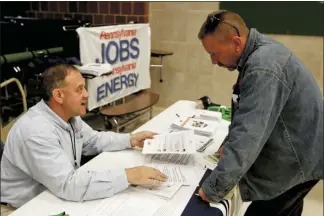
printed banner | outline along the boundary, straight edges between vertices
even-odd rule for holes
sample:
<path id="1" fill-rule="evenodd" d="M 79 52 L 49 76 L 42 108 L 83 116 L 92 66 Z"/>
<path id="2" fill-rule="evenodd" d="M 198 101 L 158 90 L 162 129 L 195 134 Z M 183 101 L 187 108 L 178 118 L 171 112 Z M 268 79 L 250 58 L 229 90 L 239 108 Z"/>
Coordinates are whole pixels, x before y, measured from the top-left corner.
<path id="1" fill-rule="evenodd" d="M 81 27 L 76 30 L 79 36 L 80 44 L 80 55 L 82 64 L 88 64 L 92 63 L 107 64 L 111 66 L 112 70 L 99 77 L 87 80 L 87 89 L 89 94 L 88 105 L 88 109 L 91 110 L 124 97 L 140 90 L 150 88 L 151 82 L 149 69 L 150 67 L 150 29 L 149 24 L 129 24 L 127 25 L 121 25 L 98 27 Z"/>

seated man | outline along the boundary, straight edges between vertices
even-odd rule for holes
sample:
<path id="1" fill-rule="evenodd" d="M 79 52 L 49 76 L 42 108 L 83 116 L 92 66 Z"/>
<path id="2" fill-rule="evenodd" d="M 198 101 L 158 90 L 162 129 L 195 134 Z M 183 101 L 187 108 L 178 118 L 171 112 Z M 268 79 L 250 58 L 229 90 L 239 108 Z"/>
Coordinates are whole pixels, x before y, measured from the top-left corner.
<path id="1" fill-rule="evenodd" d="M 85 88 L 85 82 L 79 71 L 75 67 L 67 65 L 56 65 L 46 70 L 43 74 L 43 84 L 46 95 L 43 100 L 28 110 L 14 125 L 8 135 L 1 163 L 1 202 L 15 207 L 19 207 L 47 189 L 57 196 L 66 200 L 77 201 L 90 200 L 109 197 L 127 188 L 129 184 L 149 186 L 166 180 L 166 176 L 157 170 L 150 167 L 143 166 L 134 168 L 109 170 L 102 172 L 79 170 L 81 154 L 91 155 L 106 151 L 116 151 L 137 146 L 142 147 L 145 139 L 152 138 L 155 134 L 151 132 L 141 132 L 133 135 L 110 132 L 98 132 L 91 129 L 79 116 L 86 114 L 86 102 L 88 94 Z"/>

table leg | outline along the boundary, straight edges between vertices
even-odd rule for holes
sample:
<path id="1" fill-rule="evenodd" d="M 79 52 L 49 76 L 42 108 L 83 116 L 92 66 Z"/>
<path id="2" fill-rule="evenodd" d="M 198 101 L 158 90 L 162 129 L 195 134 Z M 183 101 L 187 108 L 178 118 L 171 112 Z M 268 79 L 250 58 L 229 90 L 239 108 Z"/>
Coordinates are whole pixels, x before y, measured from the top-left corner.
<path id="1" fill-rule="evenodd" d="M 152 115 L 153 109 L 151 105 L 150 110 L 150 119 L 152 119 Z"/>
<path id="2" fill-rule="evenodd" d="M 113 120 L 116 125 L 116 132 L 119 133 L 119 128 L 120 130 L 119 126 L 120 127 L 118 122 L 116 118 L 114 117 L 113 116 Z"/>
<path id="3" fill-rule="evenodd" d="M 160 81 L 162 84 L 163 80 L 163 76 L 162 78 L 163 70 L 163 58 L 161 55 L 160 60 L 160 66 L 161 64 L 160 73 Z"/>

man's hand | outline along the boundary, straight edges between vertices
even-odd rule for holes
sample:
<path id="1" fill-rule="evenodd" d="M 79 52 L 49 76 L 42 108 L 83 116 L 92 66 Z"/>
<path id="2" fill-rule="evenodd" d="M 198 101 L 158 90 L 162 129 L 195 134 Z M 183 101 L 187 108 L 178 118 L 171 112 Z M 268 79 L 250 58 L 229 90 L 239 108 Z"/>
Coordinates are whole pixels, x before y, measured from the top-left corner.
<path id="1" fill-rule="evenodd" d="M 145 131 L 141 132 L 134 134 L 131 135 L 130 140 L 132 147 L 138 146 L 139 147 L 143 147 L 144 143 L 144 140 L 149 139 L 153 139 L 153 136 L 157 134 L 157 133 L 152 132 L 148 131 Z"/>
<path id="2" fill-rule="evenodd" d="M 203 200 L 207 202 L 211 202 L 207 197 L 206 195 L 202 189 L 203 188 L 200 188 L 198 193 L 202 200 Z"/>
<path id="3" fill-rule="evenodd" d="M 219 156 L 219 160 L 223 159 L 222 158 L 222 156 L 224 149 L 224 145 L 222 145 L 217 152 L 217 153 Z"/>
<path id="4" fill-rule="evenodd" d="M 158 187 L 162 182 L 166 182 L 168 177 L 158 170 L 154 168 L 145 166 L 140 166 L 138 167 L 137 167 L 125 169 L 127 177 L 128 183 L 136 185 L 140 185 L 145 187 L 152 188 Z"/>

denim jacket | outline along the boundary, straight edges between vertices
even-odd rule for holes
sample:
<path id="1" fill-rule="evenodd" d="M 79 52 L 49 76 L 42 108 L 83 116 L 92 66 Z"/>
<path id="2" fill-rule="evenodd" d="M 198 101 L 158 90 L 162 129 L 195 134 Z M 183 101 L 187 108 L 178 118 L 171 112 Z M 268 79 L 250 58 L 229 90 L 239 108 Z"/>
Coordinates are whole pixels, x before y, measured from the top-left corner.
<path id="1" fill-rule="evenodd" d="M 224 141 L 224 148 L 222 160 L 201 187 L 209 199 L 218 202 L 238 183 L 243 201 L 268 200 L 276 197 L 298 184 L 311 180 L 323 179 L 323 98 L 318 85 L 311 73 L 301 61 L 289 50 L 283 45 L 260 33 L 255 29 L 250 29 L 248 40 L 238 65 L 239 74 L 233 95 L 233 113 L 228 135 Z"/>

